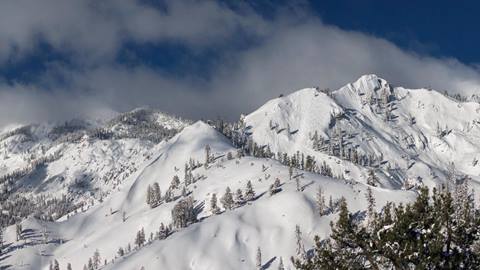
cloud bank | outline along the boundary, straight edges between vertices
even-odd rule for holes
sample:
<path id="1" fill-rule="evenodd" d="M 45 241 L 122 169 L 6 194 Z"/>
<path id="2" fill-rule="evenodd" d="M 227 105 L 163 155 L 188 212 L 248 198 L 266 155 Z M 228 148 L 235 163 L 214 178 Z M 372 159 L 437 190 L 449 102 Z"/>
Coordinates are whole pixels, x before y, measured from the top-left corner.
<path id="1" fill-rule="evenodd" d="M 156 6 L 144 1 L 106 1 L 17 0 L 0 2 L 0 66 L 31 57 L 35 53 L 39 44 L 47 44 L 54 50 L 67 55 L 73 64 L 52 63 L 37 81 L 12 83 L 0 82 L 0 125 L 15 122 L 23 123 L 67 119 L 74 117 L 99 117 L 111 111 L 124 111 L 146 105 L 189 118 L 214 118 L 220 116 L 233 120 L 241 113 L 249 113 L 269 99 L 301 88 L 313 86 L 336 88 L 353 81 L 364 74 L 374 73 L 397 85 L 414 88 L 427 87 L 469 95 L 478 92 L 480 84 L 480 73 L 477 67 L 465 65 L 454 59 L 440 59 L 405 51 L 383 39 L 357 32 L 346 31 L 324 23 L 307 11 L 295 12 L 279 10 L 273 18 L 265 19 L 247 5 L 229 6 L 212 1 L 170 0 Z M 165 43 L 180 45 L 195 54 L 207 50 L 218 50 L 216 60 L 209 67 L 211 76 L 206 77 L 195 74 L 176 76 L 145 64 L 131 66 L 117 62 L 117 57 L 124 44 L 160 44 Z M 245 48 L 231 49 L 240 35 L 253 39 Z"/>

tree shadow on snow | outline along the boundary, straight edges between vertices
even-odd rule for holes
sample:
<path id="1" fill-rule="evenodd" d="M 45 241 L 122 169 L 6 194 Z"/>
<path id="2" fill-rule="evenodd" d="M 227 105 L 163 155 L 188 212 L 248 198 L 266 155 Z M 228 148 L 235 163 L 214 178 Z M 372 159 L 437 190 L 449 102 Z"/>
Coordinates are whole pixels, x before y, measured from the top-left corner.
<path id="1" fill-rule="evenodd" d="M 275 256 L 268 261 L 259 269 L 264 270 L 265 270 L 269 268 L 276 259 L 276 256 Z"/>

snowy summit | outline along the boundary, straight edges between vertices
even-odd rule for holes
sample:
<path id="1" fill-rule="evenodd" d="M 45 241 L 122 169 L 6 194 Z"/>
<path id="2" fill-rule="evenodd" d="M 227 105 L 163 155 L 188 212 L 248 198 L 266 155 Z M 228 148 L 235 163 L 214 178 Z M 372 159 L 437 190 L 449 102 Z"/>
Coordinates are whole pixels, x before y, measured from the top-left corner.
<path id="1" fill-rule="evenodd" d="M 1 264 L 8 269 L 71 269 L 295 269 L 321 262 L 334 250 L 333 262 L 340 267 L 355 255 L 355 266 L 362 268 L 415 267 L 426 261 L 424 256 L 407 250 L 384 250 L 388 243 L 381 236 L 406 220 L 386 219 L 387 209 L 414 202 L 417 207 L 426 189 L 447 190 L 454 195 L 453 204 L 461 211 L 469 210 L 462 206 L 470 191 L 479 193 L 480 103 L 451 97 L 433 90 L 396 87 L 376 75 L 366 75 L 336 90 L 317 87 L 304 89 L 270 100 L 258 109 L 234 122 L 220 121 L 195 122 L 148 109 L 137 109 L 103 121 L 73 120 L 61 123 L 39 123 L 4 129 L 0 135 L 0 158 L 2 243 Z M 379 245 L 374 252 L 355 237 L 362 234 L 373 245 Z M 395 252 L 399 256 L 409 256 L 404 263 L 392 260 L 388 252 Z M 335 249 L 342 246 L 338 236 L 352 242 L 339 254 Z M 436 213 L 435 205 L 425 213 Z M 459 239 L 451 245 L 460 248 Z M 452 223 L 458 221 L 452 211 Z M 444 256 L 432 252 L 429 256 Z M 396 212 L 397 219 L 404 212 Z M 443 226 L 439 220 L 435 226 Z"/>

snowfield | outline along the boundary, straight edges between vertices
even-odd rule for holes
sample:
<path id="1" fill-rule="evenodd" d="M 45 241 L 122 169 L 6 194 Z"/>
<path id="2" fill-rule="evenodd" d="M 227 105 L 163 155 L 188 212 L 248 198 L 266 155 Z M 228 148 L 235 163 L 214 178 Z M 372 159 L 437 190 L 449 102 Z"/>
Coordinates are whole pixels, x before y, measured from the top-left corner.
<path id="1" fill-rule="evenodd" d="M 388 201 L 397 203 L 411 201 L 416 197 L 416 186 L 425 185 L 433 188 L 444 182 L 450 173 L 471 179 L 472 186 L 477 192 L 480 168 L 476 162 L 480 148 L 480 104 L 473 102 L 460 102 L 432 90 L 394 87 L 375 75 L 365 75 L 353 83 L 334 91 L 308 88 L 271 100 L 254 112 L 242 117 L 246 133 L 259 146 L 268 146 L 272 153 L 304 154 L 314 157 L 317 164 L 325 163 L 332 169 L 333 177 L 298 169 L 292 169 L 275 159 L 249 156 L 240 157 L 231 141 L 209 124 L 199 121 L 195 123 L 142 109 L 118 116 L 109 123 L 85 123 L 60 136 L 81 132 L 78 139 L 62 142 L 51 138 L 51 125 L 36 125 L 28 131 L 6 136 L 13 129 L 2 131 L 0 145 L 0 176 L 28 166 L 29 162 L 37 158 L 62 153 L 8 186 L 10 192 L 31 196 L 59 197 L 71 193 L 76 203 L 84 202 L 82 207 L 53 221 L 44 221 L 31 216 L 22 221 L 23 239 L 17 241 L 15 224 L 6 228 L 4 234 L 5 249 L 0 261 L 0 265 L 6 269 L 49 269 L 50 262 L 56 259 L 64 270 L 69 262 L 73 269 L 83 269 L 97 249 L 101 259 L 101 269 L 209 269 L 255 269 L 257 248 L 261 249 L 263 269 L 277 269 L 281 257 L 286 269 L 294 269 L 289 258 L 295 255 L 295 226 L 300 227 L 305 248 L 311 249 L 314 235 L 325 237 L 330 233 L 330 224 L 337 216 L 335 210 L 320 216 L 316 202 L 317 190 L 321 188 L 327 201 L 331 198 L 333 203 L 345 196 L 350 211 L 361 221 L 367 207 L 366 190 L 371 186 L 378 210 Z M 199 220 L 185 228 L 174 229 L 166 239 L 155 239 L 160 226 L 172 224 L 172 210 L 177 202 L 188 196 L 192 196 Z M 147 187 L 157 182 L 163 195 L 176 175 L 180 178 L 180 186 L 172 191 L 173 200 L 151 208 L 146 201 Z M 235 206 L 232 210 L 224 209 L 220 201 L 228 186 L 235 196 L 237 189 L 245 190 L 249 180 L 257 196 L 252 200 Z M 200 165 L 191 171 L 194 181 L 186 187 L 184 180 L 184 168 L 192 160 Z M 138 248 L 134 243 L 137 232 L 144 229 L 146 243 Z M 210 201 L 214 193 L 219 199 L 220 213 L 213 214 Z M 172 135 L 156 140 L 155 131 L 172 130 Z M 211 148 L 212 162 L 205 168 L 207 144 Z M 281 185 L 275 194 L 270 194 L 270 187 L 278 178 Z M 375 186 L 368 185 L 371 172 L 377 176 Z M 101 128 L 100 135 L 94 136 L 86 131 Z M 355 150 L 365 160 L 359 161 L 352 157 Z M 314 134 L 323 141 L 315 146 Z M 125 137 L 135 132 L 144 132 L 134 137 Z M 118 255 L 119 248 L 126 250 L 123 256 Z"/>

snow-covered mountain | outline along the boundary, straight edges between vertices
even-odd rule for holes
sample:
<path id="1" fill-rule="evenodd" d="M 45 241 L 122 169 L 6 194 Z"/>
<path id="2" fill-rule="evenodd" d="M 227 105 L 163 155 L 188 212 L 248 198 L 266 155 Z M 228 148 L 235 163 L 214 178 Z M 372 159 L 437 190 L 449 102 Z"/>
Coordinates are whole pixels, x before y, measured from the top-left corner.
<path id="1" fill-rule="evenodd" d="M 17 127 L 0 134 L 0 184 L 3 198 L 2 209 L 9 209 L 18 201 L 17 197 L 26 198 L 34 203 L 35 198 L 41 197 L 45 200 L 59 198 L 63 195 L 68 195 L 67 206 L 61 213 L 53 211 L 39 211 L 43 214 L 55 214 L 52 218 L 58 218 L 67 211 L 89 204 L 93 204 L 114 191 L 117 186 L 139 168 L 140 163 L 150 159 L 160 145 L 192 122 L 149 109 L 137 109 L 133 111 L 121 114 L 110 120 L 93 121 L 89 120 L 74 120 L 63 123 L 35 124 Z M 31 214 L 28 210 L 25 214 Z"/>
<path id="2" fill-rule="evenodd" d="M 255 269 L 257 249 L 261 250 L 263 269 L 276 269 L 282 258 L 286 269 L 293 269 L 289 259 L 295 252 L 295 228 L 299 226 L 305 246 L 310 249 L 314 235 L 327 236 L 330 231 L 330 222 L 336 218 L 335 205 L 341 197 L 345 197 L 351 210 L 362 216 L 367 205 L 365 193 L 368 187 L 372 189 L 378 208 L 389 202 L 405 202 L 414 199 L 416 187 L 423 185 L 433 187 L 445 182 L 448 177 L 471 178 L 472 187 L 476 190 L 480 169 L 477 164 L 480 142 L 480 104 L 473 102 L 461 102 L 432 90 L 395 87 L 375 75 L 365 75 L 353 83 L 334 91 L 308 88 L 271 100 L 233 125 L 221 126 L 199 122 L 194 123 L 142 108 L 105 121 L 73 121 L 60 125 L 49 124 L 31 125 L 5 131 L 0 135 L 0 173 L 4 176 L 2 205 L 5 216 L 11 216 L 13 208 L 9 202 L 14 196 L 50 198 L 68 197 L 66 215 L 58 214 L 58 203 L 51 203 L 53 222 L 31 216 L 21 221 L 22 231 L 18 238 L 15 224 L 7 227 L 4 234 L 6 246 L 0 258 L 0 264 L 8 269 L 46 269 L 55 258 L 64 270 L 69 262 L 73 269 L 82 269 L 92 257 L 101 258 L 101 269 L 230 269 Z M 189 202 L 187 198 L 193 198 L 193 211 L 198 220 L 187 226 L 178 226 L 167 233 L 159 228 L 173 223 L 172 215 L 181 201 Z M 323 215 L 318 214 L 316 196 L 319 186 L 331 204 Z M 163 199 L 147 205 L 147 191 L 157 183 Z M 220 202 L 229 187 L 235 197 L 232 209 Z M 245 195 L 249 181 L 256 195 L 242 201 L 236 196 L 239 188 Z M 143 231 L 147 241 L 138 245 L 138 234 Z M 212 209 L 212 196 L 219 198 L 218 209 Z"/>

